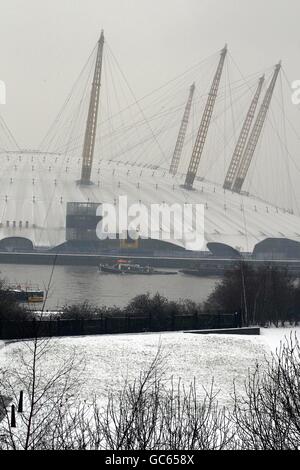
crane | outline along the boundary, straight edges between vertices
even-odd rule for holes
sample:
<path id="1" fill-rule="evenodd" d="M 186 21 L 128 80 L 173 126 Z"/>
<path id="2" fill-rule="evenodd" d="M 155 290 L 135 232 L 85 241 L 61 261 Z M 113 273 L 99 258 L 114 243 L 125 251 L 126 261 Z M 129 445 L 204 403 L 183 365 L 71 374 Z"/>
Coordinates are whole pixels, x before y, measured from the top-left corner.
<path id="1" fill-rule="evenodd" d="M 190 88 L 189 97 L 185 109 L 179 132 L 172 160 L 170 167 L 169 173 L 174 176 L 177 174 L 179 164 L 184 144 L 187 129 L 189 120 L 192 103 L 195 90 L 195 83 L 193 83 Z"/>

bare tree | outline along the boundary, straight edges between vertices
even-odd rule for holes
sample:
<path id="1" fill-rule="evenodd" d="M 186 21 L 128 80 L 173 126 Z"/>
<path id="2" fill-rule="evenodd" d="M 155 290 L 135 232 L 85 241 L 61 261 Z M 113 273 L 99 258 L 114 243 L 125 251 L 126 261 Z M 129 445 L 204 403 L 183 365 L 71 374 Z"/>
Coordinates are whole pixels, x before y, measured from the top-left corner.
<path id="1" fill-rule="evenodd" d="M 150 365 L 133 381 L 127 380 L 119 392 L 112 390 L 108 396 L 106 404 L 99 403 L 99 396 L 87 404 L 81 399 L 79 378 L 83 368 L 74 354 L 64 357 L 64 362 L 54 363 L 51 372 L 45 372 L 44 366 L 50 351 L 52 360 L 55 355 L 55 340 L 34 340 L 22 343 L 18 351 L 13 353 L 15 366 L 1 371 L 0 396 L 9 397 L 17 404 L 20 390 L 24 391 L 24 406 L 16 416 L 16 427 L 12 426 L 10 410 L 3 401 L 4 418 L 0 424 L 0 447 L 4 449 L 37 450 L 41 449 L 150 450 L 214 450 L 231 449 L 276 450 L 299 449 L 300 441 L 300 346 L 296 335 L 286 340 L 275 354 L 262 366 L 257 366 L 248 376 L 243 395 L 235 391 L 232 411 L 219 406 L 213 382 L 209 390 L 204 390 L 203 398 L 195 381 L 186 387 L 180 380 L 176 382 L 167 376 L 167 361 L 160 348 Z"/>
<path id="2" fill-rule="evenodd" d="M 186 389 L 180 380 L 176 385 L 174 381 L 167 380 L 164 373 L 165 361 L 159 353 L 153 361 L 147 371 L 143 373 L 132 383 L 127 383 L 117 395 L 110 394 L 107 406 L 102 412 L 96 405 L 94 409 L 94 429 L 91 433 L 93 437 L 94 447 L 103 449 L 116 450 L 184 450 L 209 449 L 222 449 L 231 446 L 233 439 L 233 434 L 229 426 L 225 410 L 219 408 L 213 386 L 205 395 L 205 399 L 200 399 L 197 395 L 195 382 Z"/>
<path id="3" fill-rule="evenodd" d="M 286 340 L 266 364 L 263 368 L 257 365 L 255 371 L 249 374 L 246 385 L 244 396 L 238 396 L 236 392 L 232 421 L 235 425 L 239 447 L 246 449 L 261 450 L 288 450 L 299 449 L 300 441 L 300 346 L 296 335 Z"/>
<path id="4" fill-rule="evenodd" d="M 5 369 L 1 370 L 0 383 L 0 396 L 11 396 L 13 403 L 18 403 L 20 390 L 24 398 L 24 409 L 16 415 L 16 427 L 11 426 L 10 410 L 6 407 L 5 417 L 0 424 L 1 444 L 3 448 L 12 449 L 34 450 L 60 447 L 60 442 L 72 437 L 72 430 L 76 424 L 73 419 L 82 413 L 78 398 L 78 376 L 76 372 L 79 368 L 79 361 L 74 353 L 64 357 L 51 371 L 44 371 L 48 353 L 53 349 L 53 340 L 47 339 L 34 339 L 26 342 L 21 342 L 13 354 L 14 364 Z M 68 428 L 68 433 L 63 432 Z"/>

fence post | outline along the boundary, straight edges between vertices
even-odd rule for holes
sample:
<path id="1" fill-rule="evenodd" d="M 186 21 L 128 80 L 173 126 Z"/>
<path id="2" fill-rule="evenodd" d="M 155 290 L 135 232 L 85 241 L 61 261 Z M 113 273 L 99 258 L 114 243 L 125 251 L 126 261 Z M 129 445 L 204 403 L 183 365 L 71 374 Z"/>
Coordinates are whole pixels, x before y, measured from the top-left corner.
<path id="1" fill-rule="evenodd" d="M 242 315 L 242 311 L 240 310 L 236 313 L 237 317 L 237 328 L 242 328 L 243 326 Z"/>
<path id="2" fill-rule="evenodd" d="M 176 318 L 174 310 L 172 313 L 171 320 L 171 330 L 174 331 L 175 331 L 175 328 Z"/>
<path id="3" fill-rule="evenodd" d="M 33 330 L 34 334 L 33 332 L 35 338 L 38 338 L 37 323 L 37 321 L 35 317 L 33 317 L 32 324 Z M 24 335 L 23 336 L 24 338 Z"/>
<path id="4" fill-rule="evenodd" d="M 130 332 L 131 328 L 131 317 L 129 312 L 128 317 L 128 323 L 127 324 L 128 328 L 128 332 Z"/>
<path id="5" fill-rule="evenodd" d="M 198 313 L 199 312 L 195 311 L 194 316 L 194 324 L 192 328 L 193 329 L 197 329 L 198 327 Z"/>

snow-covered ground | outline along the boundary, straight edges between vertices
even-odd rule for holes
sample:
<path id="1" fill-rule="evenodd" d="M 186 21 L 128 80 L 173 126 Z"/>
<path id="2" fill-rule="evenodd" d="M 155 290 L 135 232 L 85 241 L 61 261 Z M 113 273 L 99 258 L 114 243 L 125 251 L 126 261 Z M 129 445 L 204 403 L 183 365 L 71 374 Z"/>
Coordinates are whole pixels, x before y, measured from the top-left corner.
<path id="1" fill-rule="evenodd" d="M 300 341 L 300 327 L 291 328 L 287 327 L 285 328 L 267 328 L 261 329 L 261 334 L 263 339 L 265 343 L 272 352 L 276 352 L 276 348 L 280 347 L 280 343 L 290 338 L 291 334 L 294 336 L 295 332 Z"/>
<path id="2" fill-rule="evenodd" d="M 244 381 L 250 368 L 257 362 L 264 364 L 266 355 L 275 350 L 283 339 L 291 334 L 292 329 L 270 329 L 263 329 L 261 337 L 229 336 L 210 335 L 205 336 L 195 334 L 173 333 L 82 337 L 62 338 L 51 340 L 51 349 L 45 358 L 44 371 L 52 370 L 74 352 L 84 361 L 81 366 L 80 377 L 83 384 L 81 392 L 84 399 L 89 399 L 95 394 L 100 398 L 104 398 L 109 390 L 121 389 L 126 380 L 132 380 L 151 363 L 159 348 L 164 359 L 166 378 L 181 379 L 184 384 L 189 384 L 195 377 L 200 395 L 203 391 L 203 387 L 209 388 L 213 379 L 216 390 L 220 390 L 219 401 L 223 404 L 229 404 L 234 380 L 238 390 L 242 391 Z M 18 362 L 18 349 L 28 350 L 22 343 L 10 343 L 0 350 L 0 367 L 5 365 L 10 368 Z M 300 337 L 300 327 L 297 331 Z"/>

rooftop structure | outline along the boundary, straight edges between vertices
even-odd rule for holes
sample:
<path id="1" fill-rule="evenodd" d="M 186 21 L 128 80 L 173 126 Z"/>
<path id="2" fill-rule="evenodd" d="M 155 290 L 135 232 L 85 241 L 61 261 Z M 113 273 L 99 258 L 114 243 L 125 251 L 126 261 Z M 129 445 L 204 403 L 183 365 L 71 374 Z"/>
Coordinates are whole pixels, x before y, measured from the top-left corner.
<path id="1" fill-rule="evenodd" d="M 260 78 L 259 83 L 255 82 L 255 93 L 245 115 L 241 114 L 242 128 L 234 146 L 234 151 L 224 183 L 215 183 L 202 176 L 198 166 L 205 152 L 220 91 L 221 81 L 228 50 L 226 45 L 222 52 L 201 113 L 200 126 L 190 137 L 193 151 L 186 169 L 182 171 L 182 155 L 187 136 L 187 129 L 193 113 L 192 106 L 199 106 L 199 102 L 195 102 L 195 84 L 191 85 L 188 100 L 184 105 L 183 119 L 180 109 L 181 124 L 173 153 L 163 165 L 157 165 L 154 161 L 123 158 L 127 151 L 121 151 L 120 158 L 103 158 L 101 146 L 97 146 L 97 130 L 101 140 L 104 134 L 99 132 L 99 114 L 103 105 L 101 84 L 104 44 L 104 33 L 102 32 L 95 51 L 95 61 L 91 86 L 85 90 L 88 106 L 84 121 L 84 131 L 82 135 L 74 131 L 76 119 L 81 112 L 77 105 L 74 109 L 75 118 L 71 122 L 72 133 L 79 145 L 80 152 L 75 158 L 71 146 L 72 140 L 70 136 L 67 145 L 61 146 L 61 151 L 48 145 L 35 150 L 17 150 L 1 152 L 0 229 L 0 248 L 8 250 L 24 249 L 31 246 L 37 249 L 47 249 L 57 247 L 66 241 L 73 228 L 67 227 L 67 206 L 73 203 L 113 204 L 118 209 L 119 197 L 126 195 L 129 203 L 148 206 L 152 204 L 169 205 L 202 204 L 204 208 L 204 224 L 205 244 L 196 247 L 183 237 L 179 240 L 171 237 L 168 241 L 178 247 L 196 250 L 205 250 L 208 243 L 222 243 L 242 252 L 252 252 L 256 244 L 270 238 L 284 238 L 300 242 L 300 219 L 291 210 L 283 209 L 243 191 L 246 178 L 262 134 L 281 67 L 281 63 L 277 65 L 270 80 Z M 128 125 L 123 122 L 121 129 L 114 129 L 118 146 L 127 136 Z M 161 151 L 159 139 L 140 109 L 152 137 Z M 170 229 L 162 223 L 156 240 Z M 171 234 L 174 233 L 178 221 L 171 219 Z M 261 104 L 259 103 L 265 81 L 266 91 Z M 114 115 L 110 115 L 108 121 L 111 128 Z M 136 132 L 139 122 L 135 120 L 133 127 Z"/>

